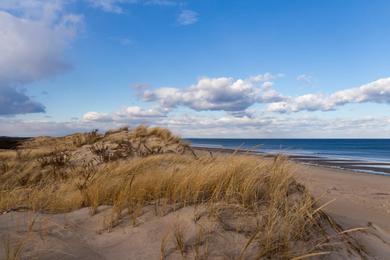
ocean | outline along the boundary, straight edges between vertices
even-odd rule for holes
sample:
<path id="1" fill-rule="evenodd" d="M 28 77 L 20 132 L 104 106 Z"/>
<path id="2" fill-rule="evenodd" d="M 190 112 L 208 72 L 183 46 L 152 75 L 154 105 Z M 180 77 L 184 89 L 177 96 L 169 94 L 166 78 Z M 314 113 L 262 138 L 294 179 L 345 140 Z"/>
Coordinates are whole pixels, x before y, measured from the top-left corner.
<path id="1" fill-rule="evenodd" d="M 262 153 L 273 154 L 285 154 L 297 160 L 310 164 L 317 164 L 331 167 L 348 169 L 354 171 L 385 175 L 390 176 L 390 139 L 217 139 L 195 138 L 186 139 L 191 142 L 194 147 L 222 148 L 235 149 L 247 149 Z"/>

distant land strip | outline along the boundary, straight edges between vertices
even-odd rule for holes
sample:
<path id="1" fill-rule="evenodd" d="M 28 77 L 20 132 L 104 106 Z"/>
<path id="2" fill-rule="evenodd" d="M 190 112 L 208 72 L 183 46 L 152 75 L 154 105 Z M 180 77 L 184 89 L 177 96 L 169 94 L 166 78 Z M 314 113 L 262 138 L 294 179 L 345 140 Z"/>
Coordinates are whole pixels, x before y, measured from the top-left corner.
<path id="1" fill-rule="evenodd" d="M 0 149 L 15 149 L 25 141 L 31 139 L 30 137 L 10 137 L 0 136 Z"/>

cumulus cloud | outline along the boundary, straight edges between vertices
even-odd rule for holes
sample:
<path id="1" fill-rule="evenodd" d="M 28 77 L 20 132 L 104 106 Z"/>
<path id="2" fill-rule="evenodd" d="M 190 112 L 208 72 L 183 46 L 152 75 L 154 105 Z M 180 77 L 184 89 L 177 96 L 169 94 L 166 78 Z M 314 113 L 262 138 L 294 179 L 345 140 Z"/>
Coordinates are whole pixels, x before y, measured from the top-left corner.
<path id="1" fill-rule="evenodd" d="M 353 88 L 340 91 L 336 92 L 330 96 L 330 100 L 331 100 L 337 105 L 342 105 L 348 103 L 361 103 L 365 102 L 382 103 L 390 103 L 390 78 L 384 78 L 369 83 L 361 86 L 357 88 Z"/>
<path id="2" fill-rule="evenodd" d="M 294 98 L 290 98 L 286 101 L 271 103 L 268 107 L 268 111 L 273 112 L 285 113 L 289 112 L 310 111 L 318 111 L 316 110 L 325 111 L 329 111 L 334 109 L 334 104 L 330 103 L 326 96 L 319 94 L 308 94 L 300 96 Z"/>
<path id="3" fill-rule="evenodd" d="M 63 58 L 63 53 L 73 36 L 74 32 L 71 27 L 79 21 L 76 16 L 63 16 L 60 24 L 56 24 L 54 28 L 45 21 L 41 21 L 31 20 L 14 16 L 6 12 L 0 11 L 0 82 L 4 84 L 7 83 L 26 83 L 60 73 L 69 68 L 70 64 Z"/>
<path id="4" fill-rule="evenodd" d="M 70 68 L 70 65 L 64 57 L 64 52 L 73 39 L 82 21 L 82 16 L 64 12 L 62 8 L 65 1 L 56 0 L 52 1 L 32 0 L 28 1 L 14 0 L 10 1 L 6 0 L 0 3 L 0 89 L 3 100 L 7 100 L 11 107 L 7 109 L 4 105 L 0 109 L 0 114 L 17 114 L 21 113 L 44 112 L 44 106 L 32 101 L 24 94 L 16 89 L 20 86 L 61 73 Z"/>
<path id="5" fill-rule="evenodd" d="M 182 10 L 179 15 L 177 19 L 177 22 L 181 25 L 186 26 L 184 25 L 189 25 L 193 24 L 197 22 L 199 18 L 199 14 L 197 12 L 190 10 Z"/>
<path id="6" fill-rule="evenodd" d="M 150 119 L 156 119 L 161 118 L 166 116 L 167 112 L 161 109 L 152 108 L 146 109 L 136 106 L 129 106 L 131 107 L 126 107 L 119 111 L 111 114 L 106 113 L 92 112 L 88 112 L 83 115 L 82 119 L 85 121 L 92 122 L 92 121 L 97 122 L 115 122 L 128 123 L 138 121 L 136 122 L 146 121 Z"/>
<path id="7" fill-rule="evenodd" d="M 334 110 L 338 107 L 350 103 L 385 103 L 390 104 L 390 78 L 383 78 L 358 87 L 338 91 L 330 95 L 318 94 L 308 94 L 296 97 L 291 97 L 283 101 L 271 103 L 268 107 L 268 111 L 281 113 L 305 111 L 327 111 Z"/>
<path id="8" fill-rule="evenodd" d="M 193 85 L 185 89 L 171 88 L 161 88 L 154 90 L 149 90 L 144 92 L 143 99 L 148 102 L 159 102 L 162 108 L 171 109 L 180 106 L 185 106 L 198 111 L 224 111 L 239 114 L 247 109 L 255 103 L 267 103 L 280 101 L 284 99 L 279 93 L 272 89 L 272 84 L 268 81 L 275 77 L 268 73 L 267 74 L 259 75 L 245 79 L 234 79 L 230 77 L 209 78 L 205 77 L 200 79 Z M 263 81 L 263 86 L 259 88 L 258 84 Z"/>
<path id="9" fill-rule="evenodd" d="M 107 122 L 112 121 L 112 120 L 111 116 L 106 113 L 103 113 L 91 111 L 84 114 L 82 118 L 86 121 L 94 121 Z"/>

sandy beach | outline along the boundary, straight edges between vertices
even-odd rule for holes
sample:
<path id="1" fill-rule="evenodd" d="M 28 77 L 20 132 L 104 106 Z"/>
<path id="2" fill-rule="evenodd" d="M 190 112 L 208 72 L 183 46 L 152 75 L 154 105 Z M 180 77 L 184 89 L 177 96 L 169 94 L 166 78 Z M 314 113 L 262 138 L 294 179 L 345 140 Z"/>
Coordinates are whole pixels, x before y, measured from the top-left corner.
<path id="1" fill-rule="evenodd" d="M 376 259 L 388 259 L 390 252 L 390 177 L 348 171 L 315 166 L 309 166 L 300 164 L 296 164 L 296 170 L 295 175 L 297 179 L 306 185 L 312 194 L 319 200 L 319 204 L 331 203 L 323 209 L 331 216 L 345 229 L 361 227 L 367 228 L 367 232 L 356 234 L 357 239 L 366 249 L 370 256 Z"/>
<path id="2" fill-rule="evenodd" d="M 106 196 L 108 190 L 100 193 L 108 183 L 119 186 L 123 179 L 123 170 L 133 166 L 132 159 L 126 159 L 112 168 L 115 174 L 111 176 L 102 175 L 101 183 L 90 190 L 95 194 L 96 206 L 77 206 L 76 201 L 82 202 L 79 192 L 72 187 L 72 181 L 54 187 L 63 188 L 69 198 L 53 198 L 53 213 L 49 213 L 50 208 L 41 202 L 50 194 L 30 196 L 20 202 L 8 200 L 16 205 L 11 207 L 4 204 L 9 197 L 3 195 L 3 205 L 6 209 L 0 216 L 0 231 L 5 246 L 0 249 L 0 256 L 19 250 L 23 260 L 34 256 L 40 259 L 182 259 L 184 255 L 189 259 L 252 259 L 257 253 L 254 244 L 250 245 L 250 234 L 259 227 L 259 221 L 266 212 L 258 211 L 255 216 L 249 211 L 240 209 L 235 203 L 220 207 L 218 201 L 214 204 L 216 212 L 204 204 L 175 205 L 153 200 L 137 209 L 122 207 L 116 212 L 118 201 L 106 206 L 99 196 Z M 293 159 L 286 162 L 290 173 L 299 182 L 291 181 L 289 188 L 296 196 L 288 197 L 287 203 L 296 203 L 305 201 L 302 190 L 305 185 L 310 195 L 305 199 L 315 200 L 313 213 L 320 209 L 330 218 L 330 225 L 326 224 L 314 232 L 314 247 L 318 247 L 318 243 L 332 247 L 329 252 L 324 247 L 312 254 L 302 253 L 305 257 L 296 259 L 387 259 L 390 252 L 390 177 L 350 171 L 321 166 L 308 165 Z M 196 148 L 194 152 L 184 156 L 168 154 L 161 157 L 157 155 L 144 159 L 138 159 L 142 166 L 135 166 L 140 175 L 147 174 L 148 169 L 163 173 L 160 178 L 169 175 L 161 159 L 175 171 L 179 167 L 184 170 L 187 164 L 196 163 L 196 168 L 188 168 L 189 172 L 196 173 L 191 179 L 203 174 L 205 181 L 210 181 L 210 174 L 214 173 L 213 166 L 222 167 L 216 183 L 220 183 L 232 167 L 228 162 L 242 159 L 252 165 L 241 164 L 237 169 L 254 169 L 261 166 L 266 168 L 273 165 L 284 165 L 271 156 L 239 150 L 237 156 L 229 157 L 233 150 Z M 29 146 L 41 148 L 40 143 L 64 143 L 73 140 L 79 141 L 79 135 L 56 139 L 35 139 Z M 74 148 L 70 156 L 90 159 L 97 158 L 91 151 L 89 144 Z M 112 143 L 122 140 L 127 131 L 123 130 L 96 137 Z M 317 240 L 316 232 L 325 232 L 325 240 Z M 31 206 L 17 206 L 29 204 L 40 207 L 35 212 L 31 211 Z M 191 180 L 181 188 L 183 193 L 192 184 Z M 12 157 L 12 152 L 3 150 L 5 156 Z M 285 229 L 271 231 L 282 235 Z M 281 253 L 278 251 L 266 253 L 272 258 L 274 253 Z M 154 186 L 157 180 L 146 179 Z M 181 250 L 179 244 L 179 238 L 184 241 Z M 132 196 L 145 192 L 142 188 Z M 267 194 L 272 193 L 274 188 L 268 188 Z M 178 158 L 185 160 L 185 164 L 179 163 Z M 258 184 L 266 183 L 267 177 Z M 246 171 L 238 170 L 240 176 Z M 166 181 L 177 181 L 174 177 Z M 114 199 L 118 200 L 119 196 L 115 194 Z M 173 139 L 180 145 L 179 139 Z M 181 189 L 176 186 L 172 190 Z M 210 218 L 210 214 L 217 216 Z M 62 208 L 68 205 L 69 209 Z M 307 218 L 314 217 L 309 214 Z M 26 192 L 30 192 L 26 186 Z"/>

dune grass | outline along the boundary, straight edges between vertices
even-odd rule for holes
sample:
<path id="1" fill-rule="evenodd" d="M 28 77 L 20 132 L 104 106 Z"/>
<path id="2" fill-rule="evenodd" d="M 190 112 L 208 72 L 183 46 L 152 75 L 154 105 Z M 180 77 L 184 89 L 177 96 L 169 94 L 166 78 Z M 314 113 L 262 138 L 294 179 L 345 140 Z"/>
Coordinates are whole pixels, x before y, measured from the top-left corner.
<path id="1" fill-rule="evenodd" d="M 327 240 L 326 219 L 304 186 L 296 182 L 292 175 L 292 167 L 286 158 L 280 156 L 270 161 L 250 155 L 224 154 L 211 157 L 208 153 L 197 154 L 184 142 L 166 129 L 140 126 L 132 130 L 124 128 L 101 135 L 96 131 L 57 138 L 43 137 L 30 140 L 18 151 L 0 151 L 0 212 L 23 210 L 53 213 L 68 212 L 83 207 L 90 207 L 91 216 L 96 214 L 100 205 L 112 205 L 111 219 L 106 223 L 106 230 L 112 229 L 126 216 L 135 227 L 143 207 L 152 206 L 156 215 L 186 207 L 202 205 L 208 209 L 208 216 L 217 220 L 225 229 L 244 233 L 248 240 L 242 247 L 239 258 L 244 259 L 247 251 L 256 248 L 255 258 L 279 257 L 286 258 L 299 257 L 306 254 L 320 254 L 323 250 L 318 241 Z M 234 215 L 255 219 L 256 225 L 250 229 L 229 226 L 225 219 L 226 211 Z M 185 256 L 185 244 L 182 230 L 178 227 L 174 234 L 178 250 Z M 165 251 L 165 242 L 160 251 Z"/>

